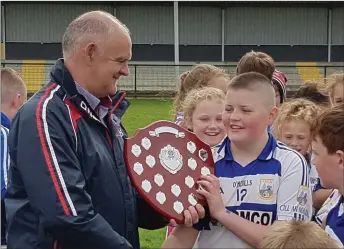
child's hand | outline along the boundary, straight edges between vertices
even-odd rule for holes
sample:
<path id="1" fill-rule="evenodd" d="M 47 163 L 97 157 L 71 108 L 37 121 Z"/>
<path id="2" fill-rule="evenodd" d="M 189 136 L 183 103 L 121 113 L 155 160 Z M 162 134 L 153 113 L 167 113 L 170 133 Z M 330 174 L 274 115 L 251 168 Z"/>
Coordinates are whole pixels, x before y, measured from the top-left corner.
<path id="1" fill-rule="evenodd" d="M 205 214 L 205 212 L 204 208 L 200 204 L 196 204 L 195 207 L 191 206 L 186 210 L 184 210 L 184 215 L 185 221 L 184 219 L 184 224 L 180 225 L 178 225 L 176 221 L 173 219 L 170 220 L 170 226 L 177 227 L 182 226 L 191 228 L 193 225 L 198 223 L 200 218 L 201 219 L 204 218 Z"/>
<path id="2" fill-rule="evenodd" d="M 214 218 L 218 220 L 221 215 L 227 211 L 222 199 L 220 192 L 220 183 L 218 178 L 211 174 L 206 176 L 201 176 L 200 180 L 197 183 L 201 185 L 202 189 L 197 190 L 197 192 L 203 196 L 204 196 L 207 201 L 211 215 Z"/>

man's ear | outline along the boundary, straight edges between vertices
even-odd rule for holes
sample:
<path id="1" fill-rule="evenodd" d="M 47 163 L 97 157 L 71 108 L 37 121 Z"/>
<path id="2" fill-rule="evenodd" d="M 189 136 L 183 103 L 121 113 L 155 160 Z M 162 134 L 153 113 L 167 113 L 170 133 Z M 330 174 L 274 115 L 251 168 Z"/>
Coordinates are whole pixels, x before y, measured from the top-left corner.
<path id="1" fill-rule="evenodd" d="M 91 42 L 87 44 L 84 50 L 85 54 L 84 52 L 86 64 L 89 64 L 93 62 L 96 56 L 97 51 L 98 49 L 97 45 L 93 42 Z"/>

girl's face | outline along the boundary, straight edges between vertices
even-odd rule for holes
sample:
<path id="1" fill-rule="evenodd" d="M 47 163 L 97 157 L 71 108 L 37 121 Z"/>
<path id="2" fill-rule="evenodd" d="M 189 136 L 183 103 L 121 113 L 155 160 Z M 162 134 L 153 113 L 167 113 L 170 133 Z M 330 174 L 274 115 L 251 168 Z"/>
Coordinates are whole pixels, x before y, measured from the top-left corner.
<path id="1" fill-rule="evenodd" d="M 333 92 L 333 105 L 338 105 L 344 102 L 344 82 L 340 83 L 338 83 L 334 85 Z"/>
<path id="2" fill-rule="evenodd" d="M 297 151 L 303 155 L 306 155 L 309 150 L 311 143 L 311 134 L 309 125 L 304 121 L 302 120 L 292 120 L 285 123 L 282 128 L 282 132 L 280 141 L 284 143 L 291 148 Z"/>
<path id="3" fill-rule="evenodd" d="M 187 118 L 186 120 L 187 128 L 191 129 L 200 140 L 212 147 L 217 145 L 224 139 L 225 135 L 225 131 L 224 126 L 222 122 L 222 113 L 224 109 L 224 101 L 220 100 L 215 101 L 205 100 L 197 105 L 191 118 L 191 119 Z"/>

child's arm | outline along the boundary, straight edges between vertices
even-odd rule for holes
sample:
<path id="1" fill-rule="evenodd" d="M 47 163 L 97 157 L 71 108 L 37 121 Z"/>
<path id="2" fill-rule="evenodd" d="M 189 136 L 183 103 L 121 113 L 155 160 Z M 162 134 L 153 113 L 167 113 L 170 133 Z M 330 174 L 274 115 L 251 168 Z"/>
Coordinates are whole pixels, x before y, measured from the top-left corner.
<path id="1" fill-rule="evenodd" d="M 319 189 L 316 191 L 314 191 L 312 195 L 313 199 L 313 206 L 318 209 L 320 209 L 329 196 L 333 190 L 334 189 Z"/>
<path id="2" fill-rule="evenodd" d="M 244 241 L 249 245 L 254 248 L 258 248 L 259 245 L 264 236 L 268 231 L 269 227 L 254 223 L 243 218 L 227 210 L 223 202 L 222 198 L 220 194 L 220 184 L 218 178 L 212 175 L 202 176 L 200 181 L 198 183 L 202 185 L 203 189 L 197 191 L 206 198 L 210 211 L 212 217 L 220 222 L 224 226 L 238 237 Z"/>
<path id="3" fill-rule="evenodd" d="M 167 238 L 163 244 L 162 247 L 163 249 L 172 248 L 178 248 L 185 249 L 192 248 L 197 238 L 199 231 L 198 231 L 193 228 L 185 227 L 175 227 L 172 232 Z"/>

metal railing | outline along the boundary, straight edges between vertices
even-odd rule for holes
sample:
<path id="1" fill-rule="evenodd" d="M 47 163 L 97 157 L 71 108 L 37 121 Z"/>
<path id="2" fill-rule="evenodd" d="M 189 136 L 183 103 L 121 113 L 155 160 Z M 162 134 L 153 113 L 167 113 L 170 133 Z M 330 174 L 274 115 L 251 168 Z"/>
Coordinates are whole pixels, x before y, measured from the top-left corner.
<path id="1" fill-rule="evenodd" d="M 128 96 L 135 97 L 167 97 L 171 96 L 177 91 L 179 83 L 179 78 L 180 74 L 191 69 L 195 63 L 177 65 L 165 63 L 164 64 L 158 63 L 133 63 L 129 65 L 130 75 L 126 77 L 122 77 L 119 83 L 119 89 L 127 92 Z M 277 69 L 285 73 L 288 79 L 287 92 L 294 92 L 301 84 L 307 80 L 318 80 L 335 72 L 344 71 L 344 63 L 316 63 L 311 64 L 303 63 L 276 63 Z M 43 64 L 34 62 L 26 63 L 22 61 L 2 61 L 2 67 L 8 67 L 13 68 L 19 72 L 28 86 L 28 91 L 30 95 L 38 90 L 49 81 L 49 73 L 55 61 L 47 61 Z M 236 71 L 236 63 L 210 63 L 225 70 L 230 76 L 234 76 Z"/>

